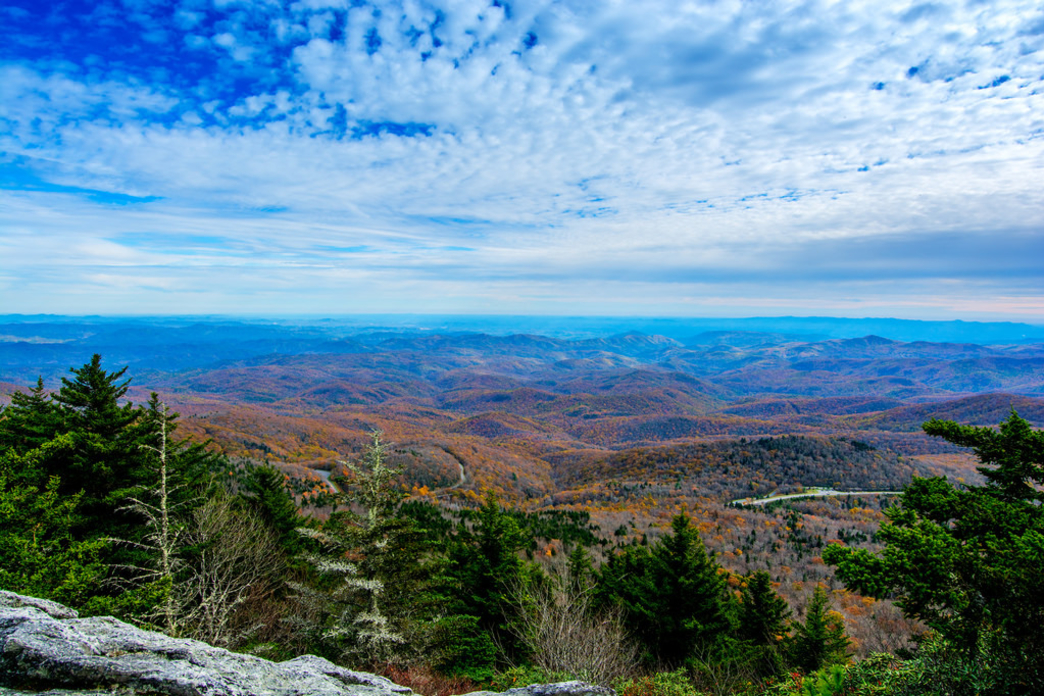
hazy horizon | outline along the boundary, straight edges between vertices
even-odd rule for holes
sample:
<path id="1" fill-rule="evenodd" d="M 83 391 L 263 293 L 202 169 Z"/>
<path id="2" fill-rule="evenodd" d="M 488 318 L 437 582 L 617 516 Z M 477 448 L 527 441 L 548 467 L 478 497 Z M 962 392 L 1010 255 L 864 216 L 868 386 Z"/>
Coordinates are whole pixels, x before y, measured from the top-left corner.
<path id="1" fill-rule="evenodd" d="M 196 324 L 231 327 L 241 326 L 280 331 L 313 330 L 334 335 L 352 336 L 374 331 L 440 333 L 482 333 L 494 335 L 530 334 L 569 339 L 607 337 L 631 333 L 665 336 L 683 342 L 690 341 L 702 334 L 728 333 L 775 334 L 801 341 L 812 341 L 880 336 L 890 340 L 971 343 L 984 345 L 1010 343 L 1044 343 L 1044 325 L 1021 322 L 940 321 L 877 317 L 873 318 L 810 316 L 720 317 L 676 317 L 456 314 L 385 313 L 381 314 L 303 315 L 185 315 L 114 315 L 0 314 L 0 343 L 39 338 L 31 335 L 33 326 L 97 326 L 114 327 L 117 333 L 133 343 L 137 340 L 127 333 L 128 327 L 149 326 L 191 331 Z M 89 334 L 76 338 L 90 343 Z"/>

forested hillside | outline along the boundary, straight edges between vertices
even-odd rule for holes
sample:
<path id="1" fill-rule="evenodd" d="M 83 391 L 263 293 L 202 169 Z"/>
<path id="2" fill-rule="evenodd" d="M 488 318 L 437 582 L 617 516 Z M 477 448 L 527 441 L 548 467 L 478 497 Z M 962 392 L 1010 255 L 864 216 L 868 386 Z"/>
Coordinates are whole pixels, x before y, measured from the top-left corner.
<path id="1" fill-rule="evenodd" d="M 612 627 L 612 670 L 587 677 L 610 681 L 625 674 L 679 668 L 702 689 L 734 689 L 744 680 L 764 686 L 791 670 L 811 673 L 832 662 L 905 649 L 927 615 L 902 611 L 886 591 L 835 576 L 823 553 L 833 543 L 871 553 L 883 549 L 882 525 L 899 524 L 886 510 L 917 477 L 940 476 L 958 488 L 990 484 L 960 437 L 930 437 L 919 426 L 933 418 L 992 427 L 1016 411 L 1033 427 L 1044 423 L 1044 346 L 902 343 L 874 337 L 804 342 L 780 335 L 722 334 L 685 342 L 633 333 L 598 339 L 370 332 L 344 336 L 258 328 L 259 353 L 210 363 L 218 349 L 180 355 L 158 335 L 136 359 L 138 373 L 97 354 L 80 367 L 55 370 L 51 363 L 81 337 L 38 335 L 34 341 L 6 341 L 15 358 L 0 380 L 10 386 L 0 420 L 5 527 L 0 578 L 10 589 L 50 596 L 93 613 L 111 613 L 236 647 L 286 654 L 309 650 L 352 664 L 496 684 L 508 663 L 553 669 L 531 628 L 566 604 L 580 607 L 569 623 Z M 643 624 L 647 612 L 695 612 L 706 619 L 699 630 Z M 240 335 L 232 328 L 208 327 L 194 335 L 202 347 Z M 816 492 L 821 488 L 857 494 L 784 499 L 763 505 L 756 499 Z M 232 585 L 207 585 L 218 566 L 234 569 Z M 675 608 L 672 596 L 686 585 L 701 599 Z M 774 611 L 771 627 L 753 628 Z M 380 612 L 361 619 L 361 605 Z M 367 578 L 386 578 L 379 591 Z"/>

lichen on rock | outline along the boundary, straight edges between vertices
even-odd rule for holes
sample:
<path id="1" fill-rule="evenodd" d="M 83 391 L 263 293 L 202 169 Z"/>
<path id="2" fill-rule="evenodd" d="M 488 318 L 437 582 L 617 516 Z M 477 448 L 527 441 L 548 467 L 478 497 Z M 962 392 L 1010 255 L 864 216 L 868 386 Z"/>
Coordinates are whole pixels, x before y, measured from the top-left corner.
<path id="1" fill-rule="evenodd" d="M 403 696 L 413 692 L 377 675 L 345 669 L 321 658 L 309 655 L 278 663 L 217 648 L 199 641 L 172 638 L 157 632 L 143 630 L 111 617 L 78 618 L 77 613 L 59 604 L 0 591 L 0 694 L 26 693 L 17 689 L 30 689 L 36 693 L 49 689 L 65 695 L 95 693 L 162 694 L 173 696 Z"/>
<path id="2" fill-rule="evenodd" d="M 311 654 L 280 662 L 232 652 L 199 641 L 172 638 L 161 633 L 144 630 L 110 617 L 79 618 L 75 611 L 55 602 L 0 591 L 0 696 L 269 696 L 412 696 L 412 690 L 374 674 L 350 670 Z M 557 684 L 535 685 L 505 692 L 511 696 L 615 696 L 611 690 L 576 681 Z"/>

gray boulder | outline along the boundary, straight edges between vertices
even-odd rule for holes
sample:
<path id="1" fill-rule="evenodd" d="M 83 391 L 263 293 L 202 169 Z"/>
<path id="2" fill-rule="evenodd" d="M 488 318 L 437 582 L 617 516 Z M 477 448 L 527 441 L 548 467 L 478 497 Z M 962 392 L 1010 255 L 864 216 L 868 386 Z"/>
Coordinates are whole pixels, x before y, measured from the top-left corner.
<path id="1" fill-rule="evenodd" d="M 495 692 L 474 692 L 466 696 L 616 696 L 616 692 L 606 687 L 598 686 L 579 681 L 569 681 L 549 684 L 536 684 L 507 690 L 499 694 Z"/>
<path id="2" fill-rule="evenodd" d="M 0 695 L 44 691 L 50 694 L 163 694 L 171 696 L 399 696 L 413 692 L 377 675 L 344 669 L 326 660 L 309 655 L 278 663 L 248 655 L 238 654 L 197 641 L 171 638 L 161 633 L 143 630 L 110 617 L 78 618 L 77 613 L 59 604 L 0 591 L 0 688 Z"/>
<path id="3" fill-rule="evenodd" d="M 253 656 L 235 653 L 194 640 L 172 638 L 161 633 L 143 630 L 111 617 L 78 618 L 77 612 L 55 602 L 0 591 L 0 696 L 166 696 L 410 696 L 414 692 L 377 675 L 345 669 L 317 656 L 307 655 L 278 663 Z M 576 681 L 532 686 L 505 691 L 509 696 L 616 696 L 612 690 Z M 483 696 L 492 692 L 475 692 L 472 696 Z"/>

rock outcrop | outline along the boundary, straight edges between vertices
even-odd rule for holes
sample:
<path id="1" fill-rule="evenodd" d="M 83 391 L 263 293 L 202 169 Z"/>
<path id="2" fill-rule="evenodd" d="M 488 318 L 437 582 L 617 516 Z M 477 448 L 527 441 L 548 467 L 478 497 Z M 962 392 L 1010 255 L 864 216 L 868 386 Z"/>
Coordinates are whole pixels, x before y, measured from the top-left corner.
<path id="1" fill-rule="evenodd" d="M 57 603 L 0 591 L 0 696 L 12 696 L 32 693 L 38 696 L 98 696 L 102 694 L 186 696 L 408 696 L 414 692 L 377 675 L 345 669 L 319 657 L 308 655 L 278 663 L 253 656 L 235 653 L 193 640 L 172 638 L 161 633 L 143 630 L 111 617 L 79 618 L 76 612 Z M 577 682 L 539 685 L 509 691 L 517 696 L 612 696 L 613 691 Z"/>
<path id="2" fill-rule="evenodd" d="M 376 675 L 348 670 L 311 655 L 277 663 L 253 656 L 234 653 L 198 641 L 172 638 L 159 632 L 145 631 L 111 617 L 78 618 L 76 612 L 53 602 L 0 591 L 0 681 L 6 688 L 40 689 L 76 689 L 84 692 L 168 694 L 172 696 L 401 696 L 412 691 Z"/>

